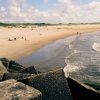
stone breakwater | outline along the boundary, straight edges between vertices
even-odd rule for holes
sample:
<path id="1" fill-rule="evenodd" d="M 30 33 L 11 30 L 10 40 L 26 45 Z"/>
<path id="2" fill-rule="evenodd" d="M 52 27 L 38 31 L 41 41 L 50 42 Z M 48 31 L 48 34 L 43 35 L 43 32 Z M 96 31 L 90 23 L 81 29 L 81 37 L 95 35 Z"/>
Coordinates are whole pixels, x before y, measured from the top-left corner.
<path id="1" fill-rule="evenodd" d="M 5 58 L 1 58 L 0 61 L 0 100 L 84 100 L 88 99 L 92 97 L 94 99 L 99 100 L 100 98 L 100 93 L 91 87 L 88 86 L 81 83 L 74 79 L 70 77 L 67 77 L 66 79 L 63 69 L 59 69 L 43 73 L 40 73 L 42 72 L 36 70 L 34 66 L 33 66 L 26 68 L 23 66 L 15 62 L 16 61 L 9 60 Z"/>

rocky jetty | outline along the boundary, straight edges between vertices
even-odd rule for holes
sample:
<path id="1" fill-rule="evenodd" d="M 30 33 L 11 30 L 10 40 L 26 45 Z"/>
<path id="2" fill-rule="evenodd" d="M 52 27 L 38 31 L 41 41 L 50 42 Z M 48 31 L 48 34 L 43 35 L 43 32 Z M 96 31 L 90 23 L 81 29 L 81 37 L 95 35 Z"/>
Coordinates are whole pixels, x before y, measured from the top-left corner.
<path id="1" fill-rule="evenodd" d="M 33 76 L 28 78 L 29 79 L 21 80 L 21 82 L 22 82 L 37 89 L 41 91 L 43 96 L 43 100 L 72 100 L 72 99 L 69 87 L 63 71 L 63 69 L 59 69 L 54 71 L 38 74 L 40 75 Z"/>
<path id="2" fill-rule="evenodd" d="M 91 96 L 93 100 L 94 99 L 99 100 L 100 98 L 100 93 L 94 89 L 77 81 L 70 77 L 66 78 L 63 69 L 59 69 L 55 70 L 49 72 L 41 73 L 34 68 L 36 67 L 33 66 L 26 68 L 23 66 L 14 61 L 10 60 L 9 60 L 6 58 L 1 58 L 0 61 L 0 100 L 84 100 L 91 99 Z"/>

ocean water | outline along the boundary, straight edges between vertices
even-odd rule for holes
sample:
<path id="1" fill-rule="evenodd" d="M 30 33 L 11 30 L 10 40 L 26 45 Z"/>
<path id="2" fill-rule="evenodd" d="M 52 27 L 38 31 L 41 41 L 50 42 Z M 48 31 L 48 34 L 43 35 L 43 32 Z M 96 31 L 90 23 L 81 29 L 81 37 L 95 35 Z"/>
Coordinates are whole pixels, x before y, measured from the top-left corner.
<path id="1" fill-rule="evenodd" d="M 95 33 L 97 32 L 93 33 L 83 34 L 76 36 L 74 36 L 59 40 L 44 47 L 39 50 L 31 55 L 22 59 L 18 60 L 19 63 L 27 67 L 33 65 L 37 68 L 36 69 L 44 72 L 50 70 L 63 67 L 66 77 L 70 76 L 84 83 L 93 87 L 98 90 L 100 90 L 100 34 L 99 32 Z"/>
<path id="2" fill-rule="evenodd" d="M 67 44 L 66 39 L 61 39 L 59 40 L 58 40 L 52 43 L 45 46 L 36 52 L 31 55 L 29 55 L 29 56 L 18 60 L 19 63 L 26 67 L 34 65 L 36 69 L 43 72 L 57 68 L 61 68 L 62 67 L 64 68 L 66 65 L 65 60 L 66 56 L 70 54 L 68 47 L 66 44 L 66 42 Z M 73 36 L 69 38 L 67 38 L 68 42 L 68 43 L 72 41 L 74 37 Z"/>
<path id="3" fill-rule="evenodd" d="M 66 77 L 69 76 L 73 77 L 78 80 L 86 84 L 91 86 L 100 91 L 100 33 L 98 32 L 99 33 L 87 34 L 89 35 L 80 36 L 76 37 L 72 42 L 70 42 L 69 46 L 69 50 L 73 51 L 72 52 L 68 57 L 67 55 L 65 61 L 67 65 L 66 66 L 64 69 L 64 70 Z"/>

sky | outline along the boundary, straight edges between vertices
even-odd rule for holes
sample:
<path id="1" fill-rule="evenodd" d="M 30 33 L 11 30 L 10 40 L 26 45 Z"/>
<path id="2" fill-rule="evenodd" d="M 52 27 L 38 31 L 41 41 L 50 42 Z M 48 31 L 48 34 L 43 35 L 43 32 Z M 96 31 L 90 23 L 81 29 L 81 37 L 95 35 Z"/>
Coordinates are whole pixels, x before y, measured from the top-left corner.
<path id="1" fill-rule="evenodd" d="M 0 0 L 0 22 L 15 23 L 85 23 L 100 22 L 100 0 Z"/>

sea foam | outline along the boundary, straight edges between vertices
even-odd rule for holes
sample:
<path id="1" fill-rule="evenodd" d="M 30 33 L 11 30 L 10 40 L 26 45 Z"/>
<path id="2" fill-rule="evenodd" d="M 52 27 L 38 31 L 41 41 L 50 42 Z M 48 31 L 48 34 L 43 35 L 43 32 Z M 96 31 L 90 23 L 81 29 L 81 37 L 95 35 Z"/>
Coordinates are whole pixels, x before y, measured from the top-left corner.
<path id="1" fill-rule="evenodd" d="M 92 48 L 96 51 L 100 52 L 100 43 L 94 42 L 94 45 L 93 43 Z"/>
<path id="2" fill-rule="evenodd" d="M 67 64 L 66 68 L 65 66 L 64 68 L 64 72 L 66 77 L 68 77 L 70 72 L 74 72 L 80 69 L 79 68 L 79 67 L 75 65 Z"/>
<path id="3" fill-rule="evenodd" d="M 86 66 L 83 66 L 82 62 L 76 62 L 78 63 L 73 62 L 75 63 L 67 63 L 67 67 L 66 65 L 63 70 L 64 70 L 65 76 L 68 77 L 69 75 L 69 73 L 74 72 L 76 72 L 82 69 L 86 68 Z M 66 61 L 65 60 L 65 62 L 66 62 Z"/>

